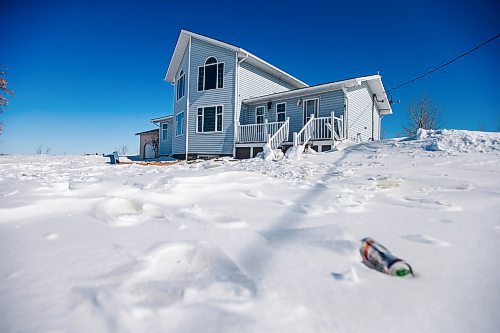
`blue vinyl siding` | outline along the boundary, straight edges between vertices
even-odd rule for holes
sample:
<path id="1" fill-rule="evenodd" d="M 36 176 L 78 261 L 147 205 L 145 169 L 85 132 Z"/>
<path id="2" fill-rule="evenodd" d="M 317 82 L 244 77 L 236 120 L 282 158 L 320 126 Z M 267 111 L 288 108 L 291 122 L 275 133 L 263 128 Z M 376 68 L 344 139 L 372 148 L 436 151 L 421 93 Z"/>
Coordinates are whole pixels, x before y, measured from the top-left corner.
<path id="1" fill-rule="evenodd" d="M 290 90 L 296 88 L 291 85 L 245 62 L 242 62 L 239 69 L 239 101 L 241 101 L 248 98 L 261 96 Z M 240 112 L 240 124 L 249 123 L 248 113 L 242 112 L 243 108 Z"/>
<path id="2" fill-rule="evenodd" d="M 175 97 L 177 92 L 175 86 L 174 97 L 174 115 L 172 123 L 172 154 L 185 154 L 186 139 L 185 135 L 176 136 L 175 129 L 177 125 L 176 122 L 176 115 L 181 112 L 185 112 L 187 108 L 187 89 L 185 92 L 185 96 L 178 100 L 177 101 Z M 183 70 L 187 81 L 186 86 L 190 81 L 187 74 L 188 73 L 189 51 L 189 47 L 187 47 L 184 54 L 182 59 L 178 70 L 175 77 L 176 81 L 179 76 L 180 71 Z"/>
<path id="3" fill-rule="evenodd" d="M 367 141 L 371 138 L 372 114 L 372 93 L 367 83 L 363 82 L 361 85 L 350 88 L 347 89 L 348 103 L 348 115 L 347 128 L 348 138 L 355 141 L 359 133 L 361 137 L 362 141 Z M 374 135 L 375 141 L 379 139 L 380 118 L 377 107 L 374 113 Z"/>
<path id="4" fill-rule="evenodd" d="M 255 109 L 256 107 L 265 105 L 265 117 L 269 122 L 273 122 L 277 121 L 276 105 L 282 102 L 286 102 L 286 117 L 290 117 L 290 134 L 289 139 L 291 139 L 293 132 L 298 132 L 303 126 L 303 102 L 301 105 L 297 105 L 298 100 L 302 100 L 314 98 L 319 98 L 319 117 L 325 117 L 330 116 L 332 111 L 338 116 L 344 113 L 344 94 L 342 90 L 337 90 L 328 92 L 285 99 L 281 99 L 271 100 L 273 103 L 271 110 L 267 110 L 267 103 L 260 103 L 245 105 L 243 104 L 241 122 L 243 124 L 251 124 L 255 123 Z"/>
<path id="5" fill-rule="evenodd" d="M 193 38 L 191 42 L 191 65 L 189 85 L 190 93 L 189 125 L 188 154 L 233 154 L 234 138 L 234 104 L 235 82 L 236 53 L 221 47 Z M 198 91 L 198 67 L 203 65 L 208 57 L 215 57 L 217 61 L 224 63 L 224 83 L 223 88 L 203 91 Z M 214 106 L 217 105 L 223 105 L 223 123 L 222 132 L 210 133 L 196 133 L 197 111 L 198 107 Z"/>
<path id="6" fill-rule="evenodd" d="M 159 155 L 162 156 L 167 156 L 172 154 L 172 140 L 174 136 L 173 120 L 171 119 L 170 119 L 160 123 L 159 131 Z M 163 135 L 162 126 L 166 123 L 167 125 L 167 140 L 163 140 Z"/>

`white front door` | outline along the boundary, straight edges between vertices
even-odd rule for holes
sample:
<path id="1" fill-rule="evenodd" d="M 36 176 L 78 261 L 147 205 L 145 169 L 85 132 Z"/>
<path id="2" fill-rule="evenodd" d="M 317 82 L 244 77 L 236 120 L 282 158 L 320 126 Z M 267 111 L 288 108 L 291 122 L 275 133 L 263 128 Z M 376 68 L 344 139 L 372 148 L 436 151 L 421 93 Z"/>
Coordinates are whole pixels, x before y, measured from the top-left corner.
<path id="1" fill-rule="evenodd" d="M 313 114 L 316 119 L 319 115 L 319 100 L 320 99 L 317 98 L 313 99 L 303 100 L 303 116 L 304 114 L 303 124 L 304 124 L 310 119 Z"/>

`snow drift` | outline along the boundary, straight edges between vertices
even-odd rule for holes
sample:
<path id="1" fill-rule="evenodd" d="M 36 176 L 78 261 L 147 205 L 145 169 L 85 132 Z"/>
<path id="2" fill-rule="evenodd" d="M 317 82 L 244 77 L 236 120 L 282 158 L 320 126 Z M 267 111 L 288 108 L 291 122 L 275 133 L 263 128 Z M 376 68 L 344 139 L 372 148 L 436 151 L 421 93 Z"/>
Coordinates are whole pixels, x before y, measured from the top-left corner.
<path id="1" fill-rule="evenodd" d="M 407 332 L 496 332 L 500 326 L 500 295 L 497 290 L 500 273 L 500 180 L 499 134 L 451 130 L 420 131 L 415 138 L 347 145 L 342 151 L 304 154 L 294 151 L 274 162 L 261 159 L 234 161 L 227 159 L 166 166 L 110 165 L 101 157 L 0 156 L 0 332 L 76 331 L 81 332 L 385 332 L 397 329 Z M 415 278 L 402 280 L 373 271 L 362 264 L 358 249 L 361 239 L 370 235 L 409 262 L 417 274 Z"/>

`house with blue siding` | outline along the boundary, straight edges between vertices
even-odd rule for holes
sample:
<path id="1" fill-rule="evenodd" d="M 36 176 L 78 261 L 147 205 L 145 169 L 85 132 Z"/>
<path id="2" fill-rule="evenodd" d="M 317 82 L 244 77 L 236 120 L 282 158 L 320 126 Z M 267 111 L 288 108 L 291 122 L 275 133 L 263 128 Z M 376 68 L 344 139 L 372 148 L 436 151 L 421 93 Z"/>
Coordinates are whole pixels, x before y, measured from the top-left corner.
<path id="1" fill-rule="evenodd" d="M 311 86 L 245 50 L 234 45 L 182 29 L 178 39 L 164 80 L 174 85 L 173 114 L 151 120 L 160 129 L 159 152 L 161 156 L 170 155 L 177 158 L 232 156 L 239 158 L 253 157 L 267 145 L 272 149 L 286 149 L 293 146 L 309 145 L 318 151 L 329 151 L 339 142 L 347 139 L 359 142 L 380 139 L 382 117 L 393 113 L 379 74 L 363 76 Z"/>

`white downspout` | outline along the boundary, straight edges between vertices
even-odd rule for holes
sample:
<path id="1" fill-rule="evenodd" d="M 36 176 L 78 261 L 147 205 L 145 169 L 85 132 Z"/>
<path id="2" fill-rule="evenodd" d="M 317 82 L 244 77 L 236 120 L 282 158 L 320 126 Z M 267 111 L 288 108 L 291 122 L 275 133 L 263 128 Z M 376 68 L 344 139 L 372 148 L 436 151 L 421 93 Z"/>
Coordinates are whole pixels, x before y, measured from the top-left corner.
<path id="1" fill-rule="evenodd" d="M 188 149 L 189 139 L 188 141 L 189 135 L 189 113 L 190 103 L 189 99 L 190 85 L 190 72 L 191 49 L 191 41 L 192 37 L 190 35 L 189 39 L 188 60 L 188 69 L 187 78 L 188 76 L 187 84 L 188 90 L 187 88 L 186 101 L 186 139 L 185 156 L 186 162 L 188 159 Z"/>
<path id="2" fill-rule="evenodd" d="M 238 60 L 238 52 L 236 52 L 236 69 L 235 74 L 236 78 L 235 83 L 235 95 L 234 102 L 235 100 L 234 111 L 234 129 L 233 152 L 233 157 L 237 156 L 236 155 L 236 144 L 238 133 L 237 134 L 238 129 L 239 119 L 240 114 L 239 91 L 239 71 L 241 63 L 245 61 L 248 57 L 248 53 L 246 53 L 245 57 L 240 60 Z"/>

